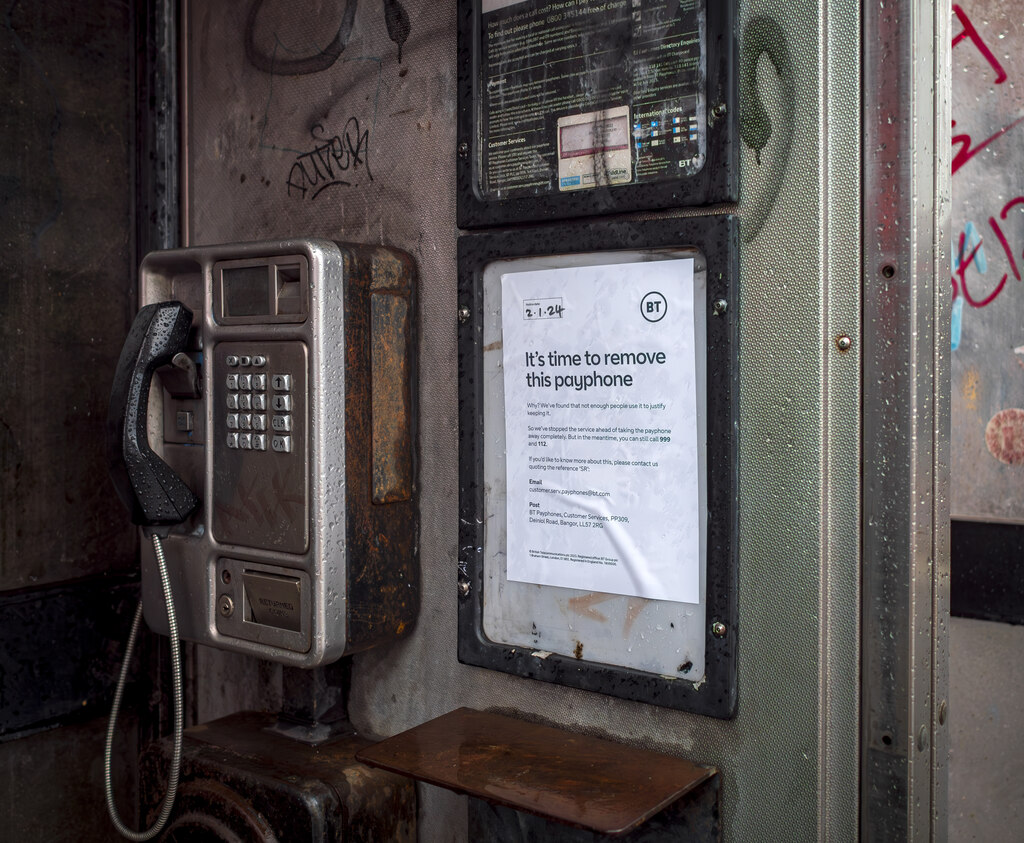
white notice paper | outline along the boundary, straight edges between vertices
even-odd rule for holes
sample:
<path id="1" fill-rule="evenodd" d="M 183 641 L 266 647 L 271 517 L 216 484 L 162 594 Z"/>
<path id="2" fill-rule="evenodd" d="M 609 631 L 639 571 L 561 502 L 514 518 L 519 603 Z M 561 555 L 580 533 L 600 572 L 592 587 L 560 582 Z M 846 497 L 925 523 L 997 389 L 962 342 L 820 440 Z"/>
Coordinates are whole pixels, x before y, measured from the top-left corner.
<path id="1" fill-rule="evenodd" d="M 511 273 L 501 277 L 507 485 L 507 575 L 509 580 L 690 603 L 699 603 L 700 529 L 692 258 Z"/>

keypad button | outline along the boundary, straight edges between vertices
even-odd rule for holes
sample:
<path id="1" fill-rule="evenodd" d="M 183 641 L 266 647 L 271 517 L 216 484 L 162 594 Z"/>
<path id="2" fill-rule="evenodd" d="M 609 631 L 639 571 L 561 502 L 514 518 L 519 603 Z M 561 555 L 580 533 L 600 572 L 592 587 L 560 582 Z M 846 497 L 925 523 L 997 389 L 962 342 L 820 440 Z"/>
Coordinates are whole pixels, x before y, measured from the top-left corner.
<path id="1" fill-rule="evenodd" d="M 291 416 L 285 415 L 274 415 L 272 418 L 272 426 L 275 431 L 282 432 L 291 432 Z"/>
<path id="2" fill-rule="evenodd" d="M 225 361 L 227 366 L 232 367 L 239 365 L 239 360 L 237 356 L 233 355 L 227 356 Z"/>
<path id="3" fill-rule="evenodd" d="M 251 362 L 252 366 L 256 367 L 260 367 L 265 366 L 267 362 L 265 356 L 257 355 L 252 357 Z"/>
<path id="4" fill-rule="evenodd" d="M 236 393 L 229 393 L 226 397 L 226 405 L 228 409 L 238 409 L 240 405 L 239 402 L 239 395 Z"/>
<path id="5" fill-rule="evenodd" d="M 253 430 L 261 431 L 266 429 L 266 416 L 262 414 L 253 414 L 251 418 Z"/>
<path id="6" fill-rule="evenodd" d="M 242 374 L 238 376 L 238 388 L 241 390 L 247 390 L 251 389 L 251 382 L 252 376 L 248 374 Z"/>
<path id="7" fill-rule="evenodd" d="M 291 388 L 291 376 L 288 374 L 273 374 L 271 380 L 274 391 L 283 391 L 288 392 Z"/>
<path id="8" fill-rule="evenodd" d="M 252 408 L 252 396 L 248 393 L 243 393 L 238 396 L 238 405 L 240 409 L 248 410 Z"/>
<path id="9" fill-rule="evenodd" d="M 265 410 L 267 404 L 266 399 L 266 395 L 262 394 L 252 394 L 252 409 L 257 410 Z"/>
<path id="10" fill-rule="evenodd" d="M 238 434 L 239 446 L 240 449 L 249 450 L 251 449 L 251 434 Z"/>
<path id="11" fill-rule="evenodd" d="M 250 430 L 252 425 L 251 426 L 251 422 L 252 418 L 250 414 L 240 414 L 238 418 L 239 423 L 238 426 L 240 430 Z"/>
<path id="12" fill-rule="evenodd" d="M 237 430 L 239 427 L 239 418 L 238 414 L 232 413 L 228 413 L 226 419 L 226 425 L 229 430 Z"/>
<path id="13" fill-rule="evenodd" d="M 239 446 L 239 433 L 227 433 L 227 447 L 230 449 L 237 449 Z"/>
<path id="14" fill-rule="evenodd" d="M 272 408 L 278 412 L 288 412 L 292 409 L 291 396 L 285 395 L 274 395 L 272 401 Z"/>
<path id="15" fill-rule="evenodd" d="M 238 357 L 239 365 L 245 367 L 251 365 L 251 357 L 243 355 Z"/>
<path id="16" fill-rule="evenodd" d="M 267 384 L 267 376 L 264 374 L 255 374 L 251 376 L 251 389 L 259 391 L 265 391 Z"/>
<path id="17" fill-rule="evenodd" d="M 252 450 L 262 451 L 266 450 L 266 436 L 263 434 L 252 434 L 251 442 L 252 444 Z"/>
<path id="18" fill-rule="evenodd" d="M 284 453 L 289 453 L 291 450 L 291 436 L 276 435 L 272 437 L 272 448 L 275 452 Z"/>
<path id="19" fill-rule="evenodd" d="M 239 377 L 237 374 L 233 373 L 226 376 L 226 385 L 229 390 L 238 390 Z"/>

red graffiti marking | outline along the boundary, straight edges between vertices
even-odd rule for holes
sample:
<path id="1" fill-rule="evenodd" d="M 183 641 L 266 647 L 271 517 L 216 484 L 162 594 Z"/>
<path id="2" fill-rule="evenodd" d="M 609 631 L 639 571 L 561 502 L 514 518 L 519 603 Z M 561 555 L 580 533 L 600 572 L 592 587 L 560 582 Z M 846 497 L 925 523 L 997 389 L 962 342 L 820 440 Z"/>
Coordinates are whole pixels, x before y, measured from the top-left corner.
<path id="1" fill-rule="evenodd" d="M 996 413 L 988 423 L 985 434 L 986 444 L 990 452 L 1003 463 L 1014 465 L 1024 462 L 1024 410 L 1017 408 L 1009 408 Z"/>
<path id="2" fill-rule="evenodd" d="M 997 139 L 1024 121 L 1024 115 L 1010 124 L 999 130 L 972 149 L 970 135 L 964 134 L 954 135 L 951 140 L 954 146 L 961 144 L 960 149 L 955 153 L 952 164 L 952 174 L 956 173 L 963 165 Z M 957 123 L 954 119 L 951 126 L 955 127 Z"/>
<path id="3" fill-rule="evenodd" d="M 954 13 L 960 22 L 964 26 L 964 30 L 954 37 L 952 41 L 953 49 L 965 38 L 969 38 L 996 73 L 996 84 L 1001 84 L 1007 79 L 1007 75 L 1001 65 L 992 52 L 984 42 L 977 30 L 959 5 L 954 4 L 952 8 Z"/>
<path id="4" fill-rule="evenodd" d="M 958 246 L 959 264 L 956 270 L 959 280 L 959 284 L 956 277 L 952 277 L 953 301 L 959 294 L 963 295 L 968 304 L 976 308 L 982 308 L 991 303 L 1002 291 L 1008 278 L 1005 274 L 993 292 L 983 299 L 975 300 L 969 292 L 965 275 L 967 269 L 973 263 L 977 253 L 982 244 L 981 238 L 968 256 L 964 257 L 965 241 L 965 233 L 961 232 Z"/>
<path id="5" fill-rule="evenodd" d="M 970 295 L 966 280 L 966 270 L 975 260 L 976 255 L 982 244 L 981 237 L 969 254 L 965 255 L 966 232 L 961 232 L 958 244 L 956 277 L 951 277 L 954 301 L 961 292 L 967 303 L 976 308 L 986 307 L 1002 292 L 1010 274 L 1005 273 L 992 293 L 983 299 L 977 300 Z M 995 217 L 989 217 L 989 223 L 1002 247 L 1017 281 L 1021 281 L 1022 277 L 1012 250 L 1002 229 Z M 1000 218 L 1005 220 L 1009 212 L 1013 207 L 1024 204 L 1024 196 L 1018 196 L 1006 203 L 1000 213 Z"/>

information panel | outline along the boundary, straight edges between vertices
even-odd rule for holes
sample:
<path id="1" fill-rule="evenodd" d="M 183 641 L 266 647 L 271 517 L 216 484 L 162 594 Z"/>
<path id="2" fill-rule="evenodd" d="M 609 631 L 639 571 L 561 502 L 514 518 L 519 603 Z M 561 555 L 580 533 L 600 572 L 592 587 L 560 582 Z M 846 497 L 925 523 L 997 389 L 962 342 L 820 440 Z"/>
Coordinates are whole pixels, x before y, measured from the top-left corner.
<path id="1" fill-rule="evenodd" d="M 739 232 L 733 216 L 549 225 L 459 238 L 460 537 L 459 542 L 459 659 L 466 663 L 721 717 L 731 717 L 736 703 L 735 319 L 733 293 Z"/>
<path id="2" fill-rule="evenodd" d="M 593 213 L 735 200 L 737 196 L 734 71 L 734 0 L 542 0 L 462 0 L 460 21 L 459 222 L 464 226 Z"/>
<path id="3" fill-rule="evenodd" d="M 693 305 L 693 258 L 512 273 L 501 276 L 508 514 L 507 576 L 511 580 L 663 600 L 699 603 L 699 551 L 698 456 Z"/>
<path id="4" fill-rule="evenodd" d="M 706 156 L 706 50 L 704 0 L 484 0 L 482 42 L 481 191 L 488 196 L 530 195 L 538 190 L 580 190 L 602 185 L 637 183 L 691 174 L 703 166 Z"/>

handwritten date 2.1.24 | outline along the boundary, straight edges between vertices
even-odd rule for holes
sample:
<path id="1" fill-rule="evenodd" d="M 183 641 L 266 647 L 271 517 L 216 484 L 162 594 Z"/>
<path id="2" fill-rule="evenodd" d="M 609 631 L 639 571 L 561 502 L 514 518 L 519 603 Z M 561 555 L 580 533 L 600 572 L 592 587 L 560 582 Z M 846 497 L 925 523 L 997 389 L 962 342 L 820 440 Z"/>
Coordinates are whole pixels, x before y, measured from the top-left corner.
<path id="1" fill-rule="evenodd" d="M 526 300 L 523 302 L 524 310 L 524 320 L 562 318 L 565 309 L 560 296 L 555 298 L 549 298 Z"/>

